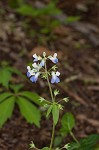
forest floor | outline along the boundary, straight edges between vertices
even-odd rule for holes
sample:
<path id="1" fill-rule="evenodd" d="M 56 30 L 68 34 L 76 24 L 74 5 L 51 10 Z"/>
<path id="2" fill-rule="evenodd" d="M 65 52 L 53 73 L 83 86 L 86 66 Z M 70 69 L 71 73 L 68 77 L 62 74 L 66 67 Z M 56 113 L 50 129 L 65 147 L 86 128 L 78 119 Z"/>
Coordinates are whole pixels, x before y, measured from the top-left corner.
<path id="1" fill-rule="evenodd" d="M 54 40 L 47 41 L 43 39 L 42 43 L 38 42 L 38 37 L 30 37 L 24 29 L 22 19 L 23 21 L 24 17 L 19 17 L 8 7 L 6 3 L 0 1 L 0 8 L 3 8 L 0 14 L 0 62 L 7 61 L 13 66 L 17 68 L 24 74 L 26 73 L 26 67 L 28 62 L 31 62 L 33 53 L 42 54 L 43 50 L 48 54 L 58 52 L 59 62 L 58 66 L 61 73 L 61 81 L 59 84 L 52 86 L 55 88 L 59 88 L 61 94 L 60 97 L 69 97 L 70 100 L 69 103 L 64 104 L 64 112 L 71 112 L 74 114 L 76 121 L 76 125 L 74 131 L 75 136 L 79 139 L 88 135 L 98 133 L 99 135 L 99 21 L 99 17 L 98 8 L 99 4 L 94 3 L 89 7 L 87 12 L 80 13 L 82 17 L 81 21 L 68 25 L 62 25 L 55 28 L 53 32 L 56 37 Z M 27 145 L 32 141 L 40 148 L 44 146 L 49 145 L 51 133 L 52 120 L 47 120 L 43 115 L 41 123 L 41 128 L 38 128 L 26 122 L 20 114 L 17 105 L 12 117 L 0 130 L 0 150 L 27 150 L 29 146 Z M 39 79 L 38 84 L 30 84 L 26 81 L 24 89 L 32 91 L 37 93 L 42 96 L 49 97 L 48 90 L 45 83 Z M 78 3 L 79 2 L 75 2 L 75 7 L 69 11 L 70 7 L 73 2 L 71 0 L 71 4 L 59 4 L 58 5 L 66 15 L 76 15 L 80 12 L 75 8 Z M 71 140 L 72 139 L 68 136 L 64 139 L 63 143 Z M 16 77 L 16 83 L 20 83 L 21 79 L 18 77 Z M 56 128 L 56 135 L 59 128 L 59 124 Z M 32 21 L 32 28 L 36 28 Z M 63 113 L 59 115 L 61 119 Z M 45 38 L 41 37 L 39 38 Z"/>

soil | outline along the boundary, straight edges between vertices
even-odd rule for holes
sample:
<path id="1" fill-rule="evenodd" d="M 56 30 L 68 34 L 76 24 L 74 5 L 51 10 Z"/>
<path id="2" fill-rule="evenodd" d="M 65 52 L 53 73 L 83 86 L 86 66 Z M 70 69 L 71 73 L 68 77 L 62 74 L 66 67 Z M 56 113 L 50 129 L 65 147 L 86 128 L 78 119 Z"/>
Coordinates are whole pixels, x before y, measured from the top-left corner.
<path id="1" fill-rule="evenodd" d="M 32 61 L 32 54 L 36 52 L 40 55 L 44 50 L 48 55 L 54 52 L 58 52 L 59 62 L 59 70 L 61 73 L 61 83 L 53 86 L 53 88 L 59 88 L 61 95 L 57 98 L 69 97 L 70 100 L 69 103 L 64 103 L 64 111 L 60 115 L 60 119 L 65 112 L 71 112 L 74 114 L 76 121 L 76 125 L 73 131 L 78 140 L 81 138 L 91 134 L 99 134 L 99 72 L 99 44 L 96 45 L 88 38 L 94 34 L 90 30 L 89 34 L 82 34 L 84 33 L 77 30 L 71 25 L 62 25 L 54 29 L 54 33 L 56 37 L 56 39 L 45 42 L 45 39 L 43 39 L 43 44 L 39 43 L 38 37 L 30 37 L 24 27 L 23 24 L 24 17 L 21 17 L 14 12 L 11 8 L 9 8 L 7 2 L 0 2 L 1 11 L 0 16 L 0 62 L 9 62 L 10 65 L 18 68 L 24 75 L 26 72 L 26 67 L 29 62 Z M 28 123 L 24 119 L 20 114 L 19 110 L 16 105 L 13 115 L 0 130 L 0 150 L 25 150 L 29 149 L 29 145 L 32 140 L 35 144 L 39 148 L 49 145 L 50 141 L 52 123 L 51 119 L 47 120 L 43 114 L 40 129 Z M 99 22 L 97 20 L 99 17 L 97 1 L 93 1 L 93 4 L 88 5 L 88 12 L 82 12 L 75 7 L 71 10 L 69 9 L 70 5 L 57 3 L 57 6 L 61 8 L 63 12 L 69 15 L 82 14 L 83 19 L 80 22 L 84 21 L 86 25 L 88 23 L 96 29 L 93 37 L 95 38 L 93 41 L 99 40 Z M 40 78 L 37 84 L 32 84 L 26 81 L 25 82 L 24 90 L 28 90 L 36 92 L 42 96 L 49 97 L 48 90 L 45 83 Z M 69 135 L 63 140 L 62 144 L 72 141 L 72 139 Z M 21 80 L 20 77 L 14 77 L 18 79 L 14 82 L 18 83 L 22 82 L 22 78 Z M 76 6 L 79 2 L 71 0 L 71 4 Z M 60 125 L 60 120 L 57 126 L 56 134 L 57 136 Z M 37 28 L 35 24 L 32 24 L 34 29 Z M 89 11 L 91 11 L 91 18 L 89 15 Z M 96 8 L 96 13 L 94 13 L 94 8 Z M 94 14 L 97 18 L 95 20 Z M 41 89 L 38 92 L 38 88 Z M 88 17 L 90 18 L 87 20 Z M 40 37 L 41 38 L 45 37 Z"/>

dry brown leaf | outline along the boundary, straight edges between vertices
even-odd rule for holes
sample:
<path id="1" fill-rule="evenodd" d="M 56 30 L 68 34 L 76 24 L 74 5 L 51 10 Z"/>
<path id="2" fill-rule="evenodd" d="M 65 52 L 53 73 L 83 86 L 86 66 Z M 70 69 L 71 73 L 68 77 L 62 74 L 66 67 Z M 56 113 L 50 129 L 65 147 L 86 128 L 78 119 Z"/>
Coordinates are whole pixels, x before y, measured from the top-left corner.
<path id="1" fill-rule="evenodd" d="M 63 53 L 56 50 L 54 51 L 50 51 L 47 47 L 39 46 L 32 49 L 32 51 L 27 55 L 30 57 L 34 56 L 32 55 L 36 53 L 38 55 L 42 55 L 43 52 L 46 52 L 47 55 L 52 55 L 56 52 L 58 54 L 58 58 L 61 59 L 62 57 L 62 55 Z"/>

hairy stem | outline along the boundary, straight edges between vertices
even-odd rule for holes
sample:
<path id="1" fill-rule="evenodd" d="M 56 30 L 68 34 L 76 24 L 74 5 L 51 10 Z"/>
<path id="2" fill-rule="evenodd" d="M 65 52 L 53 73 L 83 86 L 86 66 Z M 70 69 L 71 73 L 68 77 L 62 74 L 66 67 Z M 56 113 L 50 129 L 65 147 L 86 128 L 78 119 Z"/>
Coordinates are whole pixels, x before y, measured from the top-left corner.
<path id="1" fill-rule="evenodd" d="M 45 70 L 48 84 L 51 96 L 53 104 L 55 101 L 52 90 L 51 85 L 49 80 L 47 68 L 46 63 L 45 61 Z M 52 133 L 50 145 L 50 150 L 52 150 L 53 143 L 54 139 L 55 129 L 54 121 L 53 124 Z"/>
<path id="2" fill-rule="evenodd" d="M 45 69 L 47 80 L 50 92 L 52 100 L 53 103 L 54 101 L 54 97 L 52 91 L 52 90 L 49 79 L 47 70 L 46 61 L 45 64 Z"/>
<path id="3" fill-rule="evenodd" d="M 55 126 L 53 122 L 53 124 L 52 135 L 50 145 L 50 150 L 52 150 L 52 149 L 54 138 L 55 130 Z"/>

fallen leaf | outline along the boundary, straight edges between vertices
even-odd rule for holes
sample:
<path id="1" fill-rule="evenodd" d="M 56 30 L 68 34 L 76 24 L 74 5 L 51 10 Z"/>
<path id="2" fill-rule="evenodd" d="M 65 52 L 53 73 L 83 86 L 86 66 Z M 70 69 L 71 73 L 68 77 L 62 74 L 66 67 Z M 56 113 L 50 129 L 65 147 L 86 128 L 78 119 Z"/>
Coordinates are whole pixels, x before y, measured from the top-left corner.
<path id="1" fill-rule="evenodd" d="M 54 55 L 52 54 L 57 53 L 58 54 L 58 58 L 61 59 L 63 54 L 63 53 L 56 50 L 54 51 L 49 50 L 47 47 L 39 46 L 34 48 L 33 48 L 29 54 L 28 53 L 28 57 L 32 57 L 34 53 L 35 54 L 36 52 L 36 54 L 41 56 L 43 52 L 46 52 L 47 55 Z"/>

